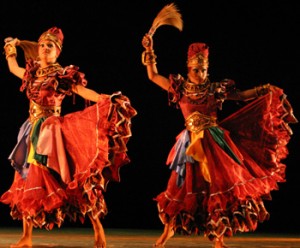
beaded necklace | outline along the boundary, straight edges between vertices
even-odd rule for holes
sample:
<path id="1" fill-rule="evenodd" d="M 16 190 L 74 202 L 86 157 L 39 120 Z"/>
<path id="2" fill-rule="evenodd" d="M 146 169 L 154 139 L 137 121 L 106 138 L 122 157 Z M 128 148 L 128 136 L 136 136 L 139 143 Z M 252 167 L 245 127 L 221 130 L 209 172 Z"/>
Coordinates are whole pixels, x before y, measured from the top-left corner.
<path id="1" fill-rule="evenodd" d="M 210 82 L 208 78 L 207 78 L 204 83 L 200 84 L 196 84 L 191 82 L 188 80 L 183 83 L 183 93 L 188 99 L 190 103 L 195 104 L 199 104 L 205 101 L 207 97 L 210 85 Z"/>

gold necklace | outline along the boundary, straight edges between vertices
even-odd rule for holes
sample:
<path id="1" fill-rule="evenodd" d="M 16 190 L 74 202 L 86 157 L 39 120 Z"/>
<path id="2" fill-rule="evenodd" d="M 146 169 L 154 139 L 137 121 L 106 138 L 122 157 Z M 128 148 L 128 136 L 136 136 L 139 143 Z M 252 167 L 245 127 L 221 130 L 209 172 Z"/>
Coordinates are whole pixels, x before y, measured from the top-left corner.
<path id="1" fill-rule="evenodd" d="M 41 77 L 46 76 L 52 73 L 61 69 L 63 67 L 57 63 L 53 64 L 52 64 L 44 68 L 40 68 L 36 71 L 36 75 L 37 77 Z"/>
<path id="2" fill-rule="evenodd" d="M 210 82 L 207 78 L 206 81 L 202 84 L 196 84 L 189 81 L 188 80 L 184 82 L 183 86 L 184 94 L 188 96 L 192 95 L 195 96 L 200 95 L 200 96 L 206 93 L 206 91 L 209 87 L 210 86 Z"/>

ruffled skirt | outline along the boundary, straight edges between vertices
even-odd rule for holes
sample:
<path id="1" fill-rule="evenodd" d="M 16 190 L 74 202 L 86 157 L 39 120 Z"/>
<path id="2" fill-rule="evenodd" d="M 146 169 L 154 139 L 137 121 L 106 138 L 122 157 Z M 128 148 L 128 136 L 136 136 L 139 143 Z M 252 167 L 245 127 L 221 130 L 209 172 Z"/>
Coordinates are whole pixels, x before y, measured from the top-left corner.
<path id="1" fill-rule="evenodd" d="M 254 101 L 227 118 L 217 126 L 203 130 L 201 135 L 196 136 L 188 134 L 186 130 L 180 133 L 174 146 L 170 152 L 167 162 L 172 170 L 166 189 L 155 198 L 158 206 L 159 216 L 163 223 L 171 223 L 176 232 L 185 234 L 204 233 L 211 241 L 224 235 L 231 236 L 237 232 L 255 231 L 258 223 L 267 220 L 269 215 L 264 206 L 264 200 L 271 200 L 270 194 L 272 190 L 278 190 L 278 183 L 285 182 L 285 165 L 282 161 L 288 154 L 287 146 L 291 133 L 288 123 L 298 122 L 292 114 L 292 109 L 281 89 L 276 89 L 268 94 Z"/>
<path id="2" fill-rule="evenodd" d="M 130 161 L 127 154 L 127 143 L 131 135 L 131 118 L 136 115 L 136 111 L 131 105 L 129 99 L 120 93 L 110 95 L 102 95 L 97 103 L 83 110 L 60 117 L 52 116 L 44 120 L 38 130 L 38 137 L 33 146 L 33 130 L 36 126 L 32 126 L 26 121 L 20 131 L 18 143 L 9 158 L 16 169 L 15 177 L 10 189 L 1 196 L 1 202 L 10 205 L 13 219 L 31 219 L 35 227 L 44 227 L 50 230 L 55 225 L 61 225 L 66 216 L 75 221 L 79 218 L 83 223 L 86 213 L 90 213 L 94 218 L 104 216 L 107 212 L 106 206 L 103 194 L 109 181 L 120 181 L 119 169 Z M 40 159 L 31 159 L 32 148 Z"/>

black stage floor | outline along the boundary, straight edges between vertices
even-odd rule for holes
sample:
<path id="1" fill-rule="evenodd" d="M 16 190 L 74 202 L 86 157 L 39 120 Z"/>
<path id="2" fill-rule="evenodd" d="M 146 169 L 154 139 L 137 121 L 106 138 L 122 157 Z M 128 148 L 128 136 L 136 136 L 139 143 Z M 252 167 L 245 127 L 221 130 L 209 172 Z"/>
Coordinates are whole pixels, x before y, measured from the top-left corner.
<path id="1" fill-rule="evenodd" d="M 38 229 L 34 229 L 33 244 L 33 248 L 44 248 L 48 247 L 61 248 L 87 248 L 93 247 L 93 231 L 89 228 L 79 228 L 62 228 L 49 231 Z M 225 243 L 231 248 L 300 248 L 300 235 L 278 234 L 274 235 L 268 234 L 264 235 L 255 233 L 244 233 L 235 236 L 229 239 L 225 239 Z M 107 248 L 135 248 L 152 247 L 161 232 L 160 230 L 146 230 L 124 229 L 106 229 Z M 174 235 L 168 242 L 165 248 L 188 248 L 193 247 L 204 248 L 211 248 L 213 243 L 203 236 L 184 236 Z M 21 228 L 0 228 L 0 248 L 9 247 L 9 245 L 18 241 L 21 236 L 22 231 Z"/>

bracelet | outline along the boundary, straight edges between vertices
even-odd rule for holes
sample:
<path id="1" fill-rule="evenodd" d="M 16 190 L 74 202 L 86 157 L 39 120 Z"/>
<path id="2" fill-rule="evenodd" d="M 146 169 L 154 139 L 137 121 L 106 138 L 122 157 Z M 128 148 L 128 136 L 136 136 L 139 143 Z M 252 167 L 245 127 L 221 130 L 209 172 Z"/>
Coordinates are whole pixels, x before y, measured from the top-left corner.
<path id="1" fill-rule="evenodd" d="M 7 60 L 8 58 L 9 57 L 14 55 L 17 56 L 17 52 L 16 47 L 8 43 L 6 45 L 5 43 L 4 49 L 6 57 Z"/>
<path id="2" fill-rule="evenodd" d="M 158 57 L 154 54 L 154 50 L 150 50 L 152 51 L 144 51 L 142 54 L 142 64 L 146 66 L 149 65 L 156 64 L 156 59 Z"/>
<path id="3" fill-rule="evenodd" d="M 257 97 L 267 94 L 270 90 L 270 84 L 264 84 L 264 85 L 257 87 L 255 87 L 256 95 Z"/>

